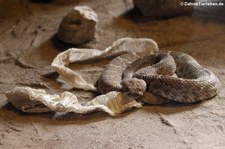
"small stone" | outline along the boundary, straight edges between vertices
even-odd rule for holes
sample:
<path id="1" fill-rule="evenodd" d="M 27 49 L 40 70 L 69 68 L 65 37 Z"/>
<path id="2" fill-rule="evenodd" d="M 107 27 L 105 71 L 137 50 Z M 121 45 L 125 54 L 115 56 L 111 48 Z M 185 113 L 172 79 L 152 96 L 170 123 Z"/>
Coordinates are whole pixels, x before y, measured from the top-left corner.
<path id="1" fill-rule="evenodd" d="M 75 9 L 66 16 L 64 17 L 59 27 L 57 35 L 58 35 L 59 39 L 60 39 L 64 42 L 72 44 L 77 45 L 87 42 L 93 39 L 94 37 L 96 26 L 96 25 L 98 21 L 97 15 L 90 7 L 84 6 L 78 6 L 73 8 Z"/>
<path id="2" fill-rule="evenodd" d="M 188 15 L 192 14 L 193 10 L 193 6 L 186 6 L 185 7 L 184 2 L 188 3 L 192 3 L 196 0 L 185 0 L 187 1 L 181 0 L 133 0 L 134 7 L 138 9 L 142 14 L 144 17 L 153 18 L 165 18 L 177 16 L 184 15 Z"/>

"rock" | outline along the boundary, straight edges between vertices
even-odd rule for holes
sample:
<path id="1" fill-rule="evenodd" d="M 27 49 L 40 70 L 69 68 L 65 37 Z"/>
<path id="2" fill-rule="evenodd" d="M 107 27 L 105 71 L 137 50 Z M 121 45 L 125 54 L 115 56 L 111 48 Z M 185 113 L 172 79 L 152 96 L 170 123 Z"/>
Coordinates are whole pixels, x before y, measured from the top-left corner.
<path id="1" fill-rule="evenodd" d="M 177 16 L 182 15 L 187 15 L 192 14 L 193 10 L 193 6 L 183 6 L 184 2 L 192 2 L 192 3 L 196 0 L 185 0 L 187 1 L 181 0 L 143 0 L 133 0 L 134 8 L 135 6 L 138 10 L 139 9 L 143 16 L 151 18 L 165 18 Z"/>
<path id="2" fill-rule="evenodd" d="M 53 1 L 51 0 L 33 0 L 34 2 L 41 3 L 47 3 Z"/>
<path id="3" fill-rule="evenodd" d="M 96 25 L 98 21 L 97 14 L 90 8 L 86 6 L 78 6 L 73 8 L 75 9 L 66 16 L 64 17 L 59 27 L 57 35 L 58 35 L 59 39 L 60 39 L 64 42 L 77 45 L 87 42 L 94 38 L 95 31 Z"/>

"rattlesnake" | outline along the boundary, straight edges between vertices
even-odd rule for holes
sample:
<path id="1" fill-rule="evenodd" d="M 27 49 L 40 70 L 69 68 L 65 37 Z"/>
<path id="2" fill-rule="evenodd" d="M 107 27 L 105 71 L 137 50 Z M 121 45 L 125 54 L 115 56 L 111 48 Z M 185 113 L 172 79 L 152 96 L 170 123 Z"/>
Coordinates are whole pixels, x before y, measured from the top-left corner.
<path id="1" fill-rule="evenodd" d="M 133 52 L 124 54 L 113 59 L 106 67 L 100 77 L 97 83 L 98 90 L 102 93 L 106 93 L 112 91 L 117 91 L 124 92 L 133 97 L 138 98 L 142 96 L 145 92 L 149 92 L 160 99 L 166 102 L 169 100 L 180 102 L 189 103 L 200 101 L 211 98 L 217 95 L 219 91 L 221 85 L 219 80 L 214 73 L 200 65 L 194 58 L 187 54 L 180 52 L 171 51 L 169 52 L 163 52 L 161 51 L 149 53 L 148 51 L 135 53 Z"/>

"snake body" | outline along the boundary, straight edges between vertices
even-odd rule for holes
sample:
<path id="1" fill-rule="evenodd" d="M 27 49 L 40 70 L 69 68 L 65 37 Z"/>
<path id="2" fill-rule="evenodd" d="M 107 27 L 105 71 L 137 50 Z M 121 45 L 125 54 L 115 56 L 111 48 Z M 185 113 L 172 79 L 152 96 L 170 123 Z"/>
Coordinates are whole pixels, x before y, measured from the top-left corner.
<path id="1" fill-rule="evenodd" d="M 163 52 L 156 52 L 148 53 L 149 52 L 130 53 L 124 54 L 113 59 L 106 67 L 100 77 L 97 84 L 98 90 L 102 93 L 106 93 L 112 91 L 118 91 L 128 93 L 128 94 L 137 98 L 143 96 L 144 92 L 148 92 L 158 97 L 166 100 L 170 100 L 179 102 L 190 103 L 200 101 L 211 98 L 217 95 L 219 91 L 221 84 L 219 80 L 214 73 L 199 64 L 194 58 L 189 55 L 185 53 L 172 51 L 168 52 Z"/>

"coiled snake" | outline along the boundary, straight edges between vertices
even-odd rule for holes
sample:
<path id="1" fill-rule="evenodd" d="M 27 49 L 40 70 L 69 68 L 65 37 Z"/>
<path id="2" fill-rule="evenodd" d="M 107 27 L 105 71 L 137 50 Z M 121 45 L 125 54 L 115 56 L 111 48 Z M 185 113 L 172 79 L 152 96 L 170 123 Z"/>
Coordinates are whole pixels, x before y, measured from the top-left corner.
<path id="1" fill-rule="evenodd" d="M 119 91 L 124 92 L 133 97 L 138 98 L 144 95 L 145 92 L 148 92 L 159 98 L 164 100 L 165 102 L 169 100 L 180 102 L 190 103 L 200 101 L 211 98 L 218 94 L 221 85 L 219 80 L 214 73 L 200 65 L 194 58 L 187 54 L 180 52 L 171 51 L 169 52 L 154 52 L 150 53 L 146 51 L 147 52 L 132 53 L 124 54 L 120 56 L 115 58 L 108 64 L 103 72 L 100 77 L 97 83 L 98 90 L 102 93 L 106 93 L 112 91 Z"/>

